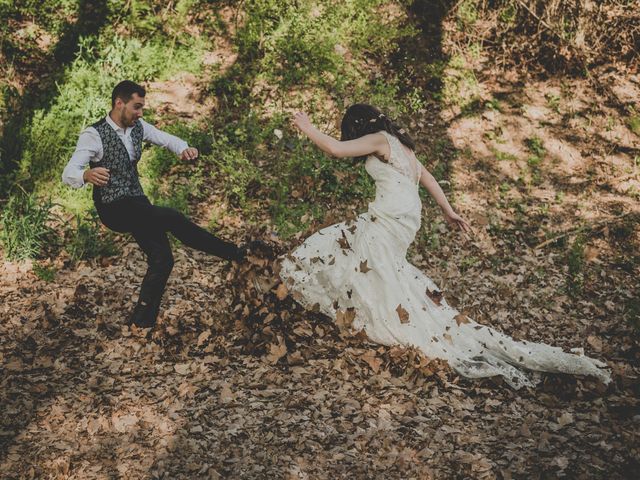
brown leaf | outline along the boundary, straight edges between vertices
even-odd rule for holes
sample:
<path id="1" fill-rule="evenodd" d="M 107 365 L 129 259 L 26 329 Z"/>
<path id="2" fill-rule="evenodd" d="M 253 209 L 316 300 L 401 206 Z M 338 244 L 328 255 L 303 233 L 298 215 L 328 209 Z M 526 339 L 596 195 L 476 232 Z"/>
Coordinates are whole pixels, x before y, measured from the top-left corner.
<path id="1" fill-rule="evenodd" d="M 269 347 L 269 354 L 267 355 L 267 359 L 270 363 L 274 364 L 278 362 L 278 360 L 287 354 L 287 348 L 285 342 L 278 336 L 278 344 L 271 344 Z"/>
<path id="2" fill-rule="evenodd" d="M 378 358 L 374 350 L 368 350 L 365 354 L 360 357 L 370 366 L 374 373 L 378 373 L 380 367 L 383 362 L 382 359 Z"/>
<path id="3" fill-rule="evenodd" d="M 190 364 L 188 363 L 184 363 L 182 364 L 176 364 L 174 365 L 174 369 L 178 374 L 182 375 L 186 375 L 189 373 L 190 369 Z"/>
<path id="4" fill-rule="evenodd" d="M 441 306 L 441 302 L 443 297 L 443 295 L 442 291 L 435 290 L 431 292 L 428 286 L 426 290 L 426 294 L 437 306 Z"/>
<path id="5" fill-rule="evenodd" d="M 346 236 L 344 230 L 341 230 L 342 237 L 338 239 L 337 240 L 339 244 L 342 249 L 349 249 L 351 248 Z"/>
<path id="6" fill-rule="evenodd" d="M 285 284 L 281 283 L 278 287 L 276 291 L 276 295 L 279 300 L 281 301 L 285 299 L 289 293 L 287 288 Z"/>
<path id="7" fill-rule="evenodd" d="M 366 273 L 372 269 L 368 267 L 367 262 L 368 264 L 368 260 L 363 261 L 365 262 L 360 262 L 360 272 L 362 273 Z"/>
<path id="8" fill-rule="evenodd" d="M 572 414 L 568 412 L 564 412 L 558 419 L 557 421 L 559 425 L 564 426 L 570 424 L 574 422 L 574 419 Z"/>
<path id="9" fill-rule="evenodd" d="M 304 358 L 301 353 L 300 351 L 296 351 L 286 357 L 289 364 L 290 365 L 299 365 L 304 363 Z"/>
<path id="10" fill-rule="evenodd" d="M 121 415 L 113 414 L 112 417 L 112 423 L 115 430 L 119 433 L 124 433 L 131 429 L 138 421 L 138 417 L 134 414 Z"/>
<path id="11" fill-rule="evenodd" d="M 602 340 L 594 335 L 591 335 L 587 337 L 587 343 L 597 352 L 601 352 L 603 347 Z"/>
<path id="12" fill-rule="evenodd" d="M 197 346 L 201 346 L 210 336 L 211 335 L 211 331 L 209 330 L 205 330 L 207 331 L 203 331 L 198 337 L 197 342 Z"/>
<path id="13" fill-rule="evenodd" d="M 401 304 L 400 303 L 396 309 L 396 311 L 402 324 L 406 324 L 409 323 L 409 313 L 403 308 Z"/>
<path id="14" fill-rule="evenodd" d="M 220 391 L 220 399 L 221 403 L 225 404 L 231 402 L 234 398 L 235 396 L 230 387 L 227 383 L 224 383 Z"/>
<path id="15" fill-rule="evenodd" d="M 340 330 L 350 330 L 356 314 L 355 309 L 349 308 L 345 311 L 339 309 L 336 313 L 336 324 Z"/>
<path id="16" fill-rule="evenodd" d="M 458 326 L 459 326 L 462 324 L 466 324 L 470 323 L 470 319 L 465 315 L 461 313 L 459 313 L 453 318 L 455 319 Z"/>

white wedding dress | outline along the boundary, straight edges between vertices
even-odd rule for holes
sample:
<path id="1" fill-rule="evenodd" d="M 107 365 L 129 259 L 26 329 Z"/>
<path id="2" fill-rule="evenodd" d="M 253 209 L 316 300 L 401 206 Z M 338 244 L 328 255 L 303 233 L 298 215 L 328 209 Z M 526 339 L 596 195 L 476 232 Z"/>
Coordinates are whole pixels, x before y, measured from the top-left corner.
<path id="1" fill-rule="evenodd" d="M 607 383 L 611 380 L 605 363 L 588 357 L 564 352 L 558 347 L 515 340 L 489 327 L 481 325 L 460 314 L 437 295 L 438 288 L 433 281 L 406 260 L 406 253 L 420 227 L 422 206 L 418 191 L 420 171 L 414 156 L 410 155 L 395 136 L 382 132 L 389 142 L 391 154 L 388 164 L 371 155 L 366 159 L 366 170 L 376 182 L 376 196 L 366 212 L 352 221 L 329 226 L 312 235 L 296 250 L 282 259 L 280 276 L 298 301 L 308 308 L 319 305 L 321 312 L 334 319 L 348 311 L 353 318 L 352 329 L 363 329 L 371 341 L 386 345 L 417 346 L 427 357 L 444 359 L 461 375 L 474 378 L 500 375 L 514 388 L 534 385 L 537 379 L 520 369 L 575 374 L 592 375 Z"/>

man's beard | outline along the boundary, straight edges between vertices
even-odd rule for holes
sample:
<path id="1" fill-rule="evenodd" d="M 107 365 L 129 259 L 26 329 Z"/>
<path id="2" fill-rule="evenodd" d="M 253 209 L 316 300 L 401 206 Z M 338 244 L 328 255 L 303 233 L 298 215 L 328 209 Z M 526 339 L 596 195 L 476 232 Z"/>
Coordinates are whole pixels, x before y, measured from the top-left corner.
<path id="1" fill-rule="evenodd" d="M 128 118 L 123 114 L 121 117 L 121 123 L 126 127 L 130 127 L 134 125 L 135 121 L 134 117 Z"/>

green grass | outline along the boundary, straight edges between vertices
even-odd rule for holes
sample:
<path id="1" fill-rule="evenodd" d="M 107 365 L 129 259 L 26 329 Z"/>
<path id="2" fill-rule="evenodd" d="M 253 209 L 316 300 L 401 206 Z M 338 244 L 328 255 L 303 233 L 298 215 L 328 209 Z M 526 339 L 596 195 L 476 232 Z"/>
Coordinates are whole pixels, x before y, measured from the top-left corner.
<path id="1" fill-rule="evenodd" d="M 47 244 L 53 242 L 54 236 L 48 223 L 51 219 L 51 209 L 52 205 L 50 200 L 38 198 L 35 194 L 29 194 L 19 191 L 10 198 L 3 210 L 0 220 L 1 227 L 0 238 L 6 257 L 11 260 L 21 260 L 37 258 L 41 255 Z"/>
<path id="2" fill-rule="evenodd" d="M 627 123 L 630 130 L 635 134 L 639 136 L 640 136 L 640 115 L 632 115 L 627 119 Z"/>
<path id="3" fill-rule="evenodd" d="M 497 160 L 502 161 L 516 161 L 517 157 L 516 156 L 512 154 L 507 152 L 503 152 L 499 150 L 494 147 L 490 147 L 491 152 L 492 152 Z"/>
<path id="4" fill-rule="evenodd" d="M 67 236 L 66 249 L 73 261 L 86 260 L 97 257 L 112 256 L 118 253 L 119 251 L 115 244 L 115 235 L 102 226 L 94 211 L 83 217 L 76 216 L 75 221 L 67 231 Z"/>
<path id="5" fill-rule="evenodd" d="M 568 274 L 567 279 L 567 291 L 572 296 L 577 296 L 581 293 L 584 286 L 585 276 L 585 239 L 582 235 L 578 235 L 571 245 L 567 257 Z"/>
<path id="6" fill-rule="evenodd" d="M 33 268 L 34 274 L 40 279 L 44 281 L 49 283 L 54 281 L 57 270 L 55 266 L 46 264 L 34 263 Z"/>

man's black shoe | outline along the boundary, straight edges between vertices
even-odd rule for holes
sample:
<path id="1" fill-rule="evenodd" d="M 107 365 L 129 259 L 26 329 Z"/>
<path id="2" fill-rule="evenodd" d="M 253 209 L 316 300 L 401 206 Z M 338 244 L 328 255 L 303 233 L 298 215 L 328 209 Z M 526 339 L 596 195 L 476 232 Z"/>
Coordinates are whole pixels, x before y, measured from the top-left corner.
<path id="1" fill-rule="evenodd" d="M 139 328 L 150 328 L 155 326 L 158 310 L 154 308 L 147 304 L 140 302 L 136 306 L 133 312 L 128 321 L 128 325 L 135 325 Z"/>

